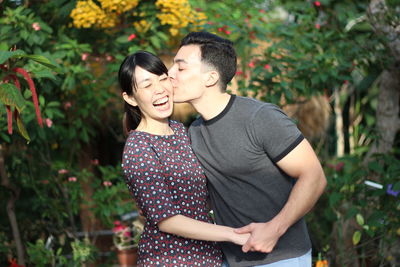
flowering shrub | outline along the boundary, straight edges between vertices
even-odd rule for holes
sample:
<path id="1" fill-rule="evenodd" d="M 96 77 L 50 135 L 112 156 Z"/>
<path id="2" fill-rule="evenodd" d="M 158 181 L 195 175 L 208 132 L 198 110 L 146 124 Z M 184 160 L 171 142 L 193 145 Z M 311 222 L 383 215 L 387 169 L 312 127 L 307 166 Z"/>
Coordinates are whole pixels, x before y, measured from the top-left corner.
<path id="1" fill-rule="evenodd" d="M 73 20 L 74 27 L 79 28 L 89 28 L 93 27 L 104 28 L 110 28 L 115 26 L 118 22 L 118 17 L 115 11 L 120 10 L 120 5 L 115 5 L 114 1 L 101 1 L 103 9 L 93 2 L 94 1 L 89 0 L 87 1 L 78 1 L 76 7 L 72 11 L 70 15 Z M 132 5 L 127 5 L 128 8 Z"/>
<path id="2" fill-rule="evenodd" d="M 176 36 L 179 32 L 179 28 L 185 28 L 190 23 L 196 23 L 196 21 L 200 21 L 200 23 L 208 17 L 203 13 L 192 10 L 188 1 L 189 0 L 172 0 L 174 1 L 166 0 L 156 0 L 156 6 L 161 12 L 157 16 L 161 23 L 161 25 L 167 24 L 171 26 L 169 30 L 172 36 Z"/>
<path id="3" fill-rule="evenodd" d="M 101 7 L 91 0 L 85 1 L 78 1 L 76 6 L 72 11 L 70 16 L 73 20 L 72 25 L 77 28 L 112 28 L 118 25 L 121 21 L 120 19 L 123 14 L 133 21 L 133 27 L 140 33 L 146 33 L 153 24 L 156 27 L 165 25 L 169 26 L 169 33 L 173 36 L 177 36 L 181 29 L 188 27 L 191 24 L 195 26 L 203 23 L 207 17 L 204 12 L 199 12 L 193 9 L 188 0 L 158 0 L 153 3 L 142 1 L 143 5 L 139 1 L 111 0 L 100 0 Z M 153 18 L 154 16 L 159 20 L 156 23 Z M 128 12 L 132 10 L 136 10 L 131 14 Z M 136 11 L 137 9 L 141 12 Z"/>

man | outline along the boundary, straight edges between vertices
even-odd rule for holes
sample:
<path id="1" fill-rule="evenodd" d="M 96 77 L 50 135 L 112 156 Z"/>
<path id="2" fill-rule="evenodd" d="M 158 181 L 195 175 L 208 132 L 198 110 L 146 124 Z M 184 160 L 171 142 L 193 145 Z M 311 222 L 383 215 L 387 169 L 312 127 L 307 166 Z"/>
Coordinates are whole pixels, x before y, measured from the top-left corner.
<path id="1" fill-rule="evenodd" d="M 326 179 L 318 159 L 310 145 L 290 119 L 278 108 L 274 105 L 243 97 L 227 94 L 226 87 L 236 73 L 236 55 L 231 41 L 206 32 L 195 32 L 187 35 L 182 41 L 169 73 L 174 89 L 174 102 L 189 102 L 201 115 L 191 126 L 189 130 L 194 151 L 205 169 L 208 181 L 211 202 L 215 215 L 216 223 L 238 228 L 237 233 L 251 233 L 250 237 L 243 247 L 226 243 L 221 244 L 225 256 L 229 266 L 311 266 L 311 244 L 303 217 L 314 205 L 326 186 Z"/>

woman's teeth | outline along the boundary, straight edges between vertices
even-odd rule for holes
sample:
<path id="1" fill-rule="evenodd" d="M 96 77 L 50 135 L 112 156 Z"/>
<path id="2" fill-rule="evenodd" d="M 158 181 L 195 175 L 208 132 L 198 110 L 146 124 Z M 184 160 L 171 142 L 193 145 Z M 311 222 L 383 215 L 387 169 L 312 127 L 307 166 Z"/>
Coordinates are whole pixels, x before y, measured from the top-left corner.
<path id="1" fill-rule="evenodd" d="M 163 98 L 158 100 L 153 103 L 154 106 L 160 106 L 164 105 L 168 102 L 169 98 L 168 96 L 167 96 Z"/>

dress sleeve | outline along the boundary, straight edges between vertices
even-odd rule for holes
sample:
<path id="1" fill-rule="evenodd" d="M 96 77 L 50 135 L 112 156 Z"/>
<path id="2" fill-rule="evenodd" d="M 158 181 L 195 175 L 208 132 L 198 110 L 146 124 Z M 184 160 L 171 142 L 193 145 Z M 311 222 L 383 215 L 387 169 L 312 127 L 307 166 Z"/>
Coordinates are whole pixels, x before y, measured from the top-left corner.
<path id="1" fill-rule="evenodd" d="M 173 202 L 173 198 L 167 184 L 165 183 L 163 170 L 155 152 L 151 147 L 143 141 L 137 140 L 133 140 L 133 138 L 128 138 L 123 153 L 122 166 L 126 182 L 130 192 L 134 196 L 135 200 L 149 223 L 156 225 L 161 221 L 169 217 L 179 214 L 179 210 L 175 206 Z"/>
<path id="2" fill-rule="evenodd" d="M 264 104 L 253 116 L 251 122 L 251 132 L 258 145 L 262 147 L 262 148 L 275 163 L 282 159 L 300 143 L 304 138 L 304 137 L 293 120 L 286 115 L 280 108 L 272 104 Z"/>

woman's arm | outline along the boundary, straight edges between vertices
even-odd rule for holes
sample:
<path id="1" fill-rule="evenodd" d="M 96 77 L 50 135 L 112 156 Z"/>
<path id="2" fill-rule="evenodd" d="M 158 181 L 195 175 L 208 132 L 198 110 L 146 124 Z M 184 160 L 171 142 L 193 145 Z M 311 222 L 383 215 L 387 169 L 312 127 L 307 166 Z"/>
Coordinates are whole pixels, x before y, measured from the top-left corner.
<path id="1" fill-rule="evenodd" d="M 182 215 L 175 215 L 159 222 L 158 226 L 161 231 L 191 239 L 213 241 L 221 241 L 232 242 L 236 244 L 241 245 L 245 244 L 247 240 L 250 236 L 250 234 L 239 234 L 235 233 L 233 228 L 225 226 L 218 225 L 196 220 Z"/>
<path id="2" fill-rule="evenodd" d="M 247 240 L 250 234 L 240 234 L 234 233 L 233 228 L 217 225 L 196 220 L 180 215 L 174 204 L 172 195 L 168 187 L 165 183 L 163 172 L 157 170 L 161 169 L 158 158 L 153 149 L 149 146 L 140 142 L 136 139 L 132 138 L 128 138 L 123 157 L 123 168 L 127 184 L 129 189 L 132 193 L 140 209 L 148 222 L 153 225 L 157 225 L 161 231 L 191 239 L 213 241 L 222 241 L 233 242 L 242 246 Z"/>

